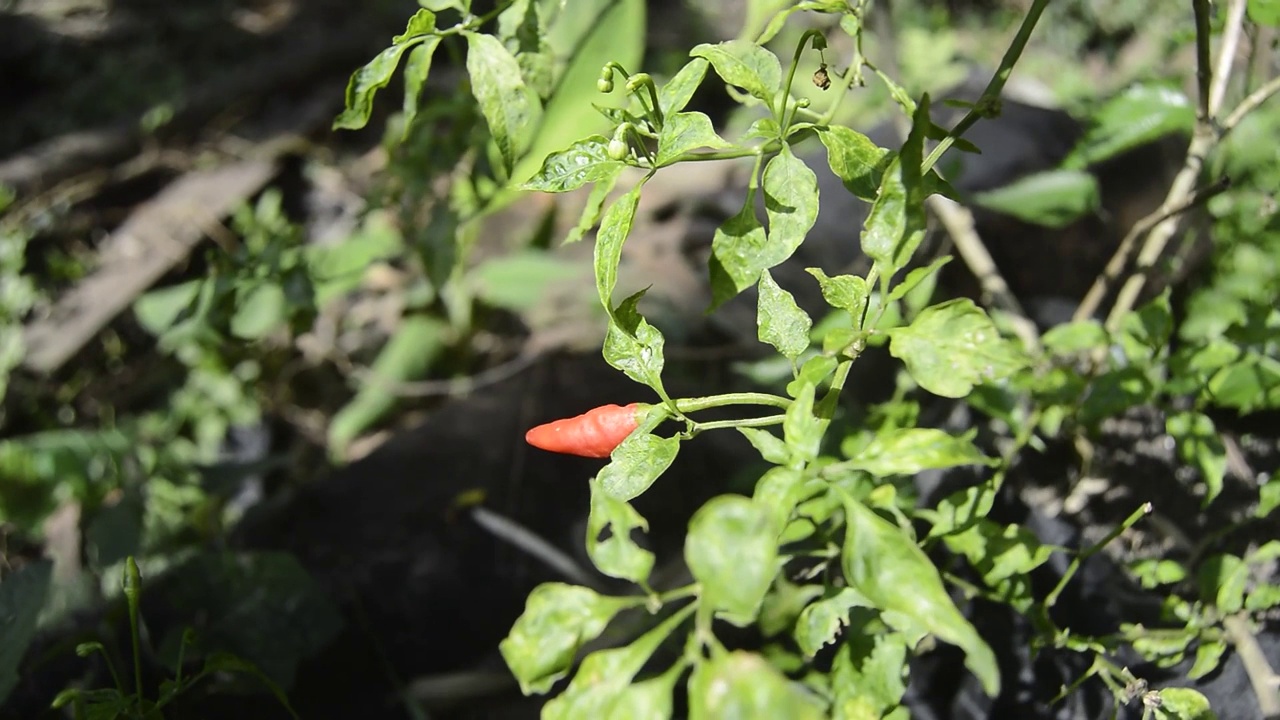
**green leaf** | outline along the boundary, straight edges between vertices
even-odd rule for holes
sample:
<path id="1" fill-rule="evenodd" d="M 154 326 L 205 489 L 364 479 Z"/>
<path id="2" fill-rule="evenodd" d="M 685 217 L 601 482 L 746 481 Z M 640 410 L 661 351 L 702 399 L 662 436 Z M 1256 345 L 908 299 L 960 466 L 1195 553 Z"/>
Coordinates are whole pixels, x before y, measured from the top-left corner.
<path id="1" fill-rule="evenodd" d="M 1077 415 L 1080 422 L 1087 427 L 1094 427 L 1107 418 L 1116 416 L 1129 408 L 1139 406 L 1154 397 L 1155 388 L 1147 374 L 1141 368 L 1130 366 L 1106 372 L 1099 376 L 1089 385 L 1087 394 L 1079 405 Z"/>
<path id="2" fill-rule="evenodd" d="M 467 66 L 472 93 L 476 99 L 504 162 L 506 171 L 510 174 L 516 162 L 528 149 L 541 120 L 542 106 L 536 94 L 524 83 L 518 61 L 497 38 L 486 34 L 464 33 L 468 44 Z"/>
<path id="3" fill-rule="evenodd" d="M 803 461 L 810 461 L 816 458 L 820 450 L 825 424 L 814 412 L 815 394 L 816 390 L 813 384 L 805 384 L 800 389 L 791 405 L 785 411 L 783 427 L 785 440 L 792 453 L 793 458 Z"/>
<path id="4" fill-rule="evenodd" d="M 962 298 L 935 305 L 922 311 L 909 326 L 894 328 L 888 331 L 891 341 L 890 354 L 904 361 L 913 378 L 927 391 L 946 397 L 961 398 L 968 394 L 976 384 L 1004 378 L 1028 366 L 1030 360 L 1018 346 L 1002 338 L 988 316 L 970 300 Z"/>
<path id="5" fill-rule="evenodd" d="M 698 148 L 726 148 L 732 146 L 717 134 L 709 117 L 702 112 L 679 112 L 666 117 L 664 124 L 658 136 L 658 148 L 655 162 L 657 167 L 667 166 L 676 161 L 682 154 Z"/>
<path id="6" fill-rule="evenodd" d="M 697 666 L 688 684 L 689 720 L 750 720 L 758 718 L 776 718 L 790 720 L 819 720 L 825 717 L 824 704 L 800 685 L 789 680 L 758 655 L 742 651 L 735 651 L 719 655 Z"/>
<path id="7" fill-rule="evenodd" d="M 402 139 L 407 138 L 418 112 L 422 90 L 429 75 L 432 59 L 441 39 L 439 35 L 430 35 L 411 51 L 405 65 L 403 73 L 405 84 L 403 106 L 403 132 Z"/>
<path id="8" fill-rule="evenodd" d="M 618 499 L 604 489 L 598 477 L 591 481 L 591 498 L 586 539 L 586 550 L 593 563 L 603 574 L 637 583 L 646 583 L 655 561 L 653 553 L 638 546 L 631 536 L 632 530 L 637 529 L 647 532 L 649 524 L 629 503 Z M 608 536 L 601 540 L 606 527 L 610 530 Z"/>
<path id="9" fill-rule="evenodd" d="M 823 297 L 831 307 L 846 311 L 856 324 L 860 322 L 866 307 L 870 292 L 865 280 L 861 277 L 850 275 L 844 275 L 829 277 L 819 268 L 806 268 L 806 271 L 818 280 Z"/>
<path id="10" fill-rule="evenodd" d="M 622 647 L 596 651 L 587 656 L 565 692 L 544 705 L 542 716 L 545 720 L 577 720 L 581 718 L 601 718 L 622 720 L 653 717 L 649 714 L 631 715 L 635 710 L 654 712 L 661 709 L 664 691 L 669 706 L 672 687 L 679 676 L 679 672 L 669 672 L 645 683 L 633 684 L 634 679 L 661 644 L 686 617 L 687 613 L 676 613 L 629 645 Z"/>
<path id="11" fill-rule="evenodd" d="M 1217 669 L 1226 650 L 1226 643 L 1218 639 L 1218 641 L 1201 641 L 1196 649 L 1195 660 L 1187 675 L 1189 679 L 1196 680 L 1204 677 L 1213 672 Z"/>
<path id="12" fill-rule="evenodd" d="M 24 565 L 15 571 L 8 572 L 0 586 L 0 705 L 7 698 L 19 680 L 18 669 L 28 646 L 37 629 L 37 622 L 52 579 L 53 562 L 46 560 L 37 560 Z"/>
<path id="13" fill-rule="evenodd" d="M 695 580 L 701 584 L 701 601 L 707 609 L 727 613 L 726 619 L 739 625 L 749 624 L 756 618 L 762 601 L 779 569 L 777 558 L 777 540 L 768 511 L 744 496 L 723 495 L 711 499 L 699 509 L 691 520 L 685 543 L 684 557 Z"/>
<path id="14" fill-rule="evenodd" d="M 373 99 L 377 91 L 388 84 L 403 54 L 420 43 L 426 42 L 426 37 L 435 29 L 435 16 L 430 10 L 420 9 L 408 22 L 405 33 L 394 37 L 392 46 L 385 49 L 367 64 L 353 73 L 346 88 L 345 108 L 334 121 L 333 129 L 360 129 L 366 125 L 371 114 Z M 417 79 L 410 76 L 409 84 Z M 438 43 L 438 37 L 430 42 Z M 406 110 L 408 100 L 406 95 Z"/>
<path id="15" fill-rule="evenodd" d="M 613 312 L 607 329 L 603 350 L 604 357 L 609 364 L 632 379 L 653 389 L 660 396 L 665 397 L 661 375 L 664 365 L 663 347 L 665 342 L 662 333 L 637 313 L 636 306 L 646 291 L 642 290 L 628 298 Z"/>
<path id="16" fill-rule="evenodd" d="M 200 280 L 192 280 L 176 285 L 155 289 L 143 295 L 136 300 L 133 307 L 135 316 L 139 324 L 152 335 L 159 336 L 178 322 L 184 314 L 190 312 L 206 281 Z"/>
<path id="17" fill-rule="evenodd" d="M 1247 564 L 1235 555 L 1219 554 L 1211 557 L 1200 567 L 1197 578 L 1201 598 L 1214 604 L 1222 614 L 1236 613 L 1243 607 L 1244 591 L 1249 579 L 1249 570 Z"/>
<path id="18" fill-rule="evenodd" d="M 288 316 L 288 302 L 283 288 L 277 284 L 269 281 L 248 288 L 242 292 L 237 292 L 236 308 L 230 320 L 229 328 L 232 335 L 239 338 L 250 340 L 261 339 L 283 324 Z"/>
<path id="19" fill-rule="evenodd" d="M 1183 461 L 1194 464 L 1200 471 L 1205 481 L 1207 490 L 1203 505 L 1207 506 L 1221 492 L 1227 464 L 1225 447 L 1212 419 L 1200 412 L 1187 411 L 1169 415 L 1166 420 L 1166 431 L 1177 443 L 1178 451 Z"/>
<path id="20" fill-rule="evenodd" d="M 936 511 L 925 511 L 918 513 L 923 517 L 927 517 L 932 524 L 928 537 L 933 538 L 940 537 L 968 527 L 988 515 L 993 507 L 995 492 L 988 484 L 982 483 L 953 493 L 940 501 Z"/>
<path id="21" fill-rule="evenodd" d="M 612 295 L 617 283 L 618 271 L 623 245 L 631 230 L 639 200 L 642 184 L 637 184 L 633 189 L 615 201 L 605 213 L 597 236 L 594 254 L 594 268 L 597 287 L 601 302 L 607 311 L 613 312 Z"/>
<path id="22" fill-rule="evenodd" d="M 755 191 L 752 187 L 741 211 L 721 224 L 714 233 L 712 245 L 712 256 L 709 261 L 710 283 L 713 297 L 710 309 L 714 309 L 753 285 L 758 281 L 760 270 L 757 260 L 765 251 L 767 244 L 766 233 L 755 212 L 754 199 Z"/>
<path id="23" fill-rule="evenodd" d="M 1203 394 L 1217 404 L 1238 409 L 1245 413 L 1264 408 L 1280 407 L 1280 360 L 1249 352 L 1241 361 L 1229 365 L 1213 375 Z"/>
<path id="24" fill-rule="evenodd" d="M 797 504 L 802 498 L 805 486 L 804 477 L 799 471 L 788 467 L 773 467 L 757 480 L 752 499 L 767 512 L 775 529 L 774 537 L 781 534 L 785 529 Z M 762 431 L 757 431 L 756 438 L 767 436 L 778 444 L 771 446 L 770 453 L 775 455 L 779 452 L 786 454 L 781 457 L 785 463 L 790 457 L 789 450 L 777 438 Z M 745 431 L 751 428 L 739 428 Z"/>
<path id="25" fill-rule="evenodd" d="M 902 428 L 877 432 L 868 445 L 855 457 L 843 464 L 879 477 L 914 474 L 926 469 L 938 469 L 966 465 L 985 465 L 994 466 L 998 461 L 985 456 L 972 442 L 972 433 L 957 437 L 939 429 L 929 428 Z"/>
<path id="26" fill-rule="evenodd" d="M 951 261 L 952 257 L 948 255 L 938 258 L 928 265 L 923 267 L 919 267 L 909 271 L 902 281 L 896 284 L 887 296 L 886 301 L 891 302 L 901 299 L 909 294 L 927 280 L 931 279 L 936 272 Z M 932 295 L 932 289 L 927 293 Z"/>
<path id="27" fill-rule="evenodd" d="M 788 259 L 800 245 L 817 219 L 819 194 L 816 175 L 806 164 L 792 153 L 789 145 L 784 144 L 781 151 L 766 164 L 762 180 L 769 239 L 768 251 L 761 259 L 760 270 L 768 269 Z"/>
<path id="28" fill-rule="evenodd" d="M 1165 688 L 1159 691 L 1160 703 L 1155 709 L 1155 717 L 1159 720 L 1217 720 L 1217 716 L 1210 708 L 1209 702 L 1204 695 L 1191 688 Z"/>
<path id="29" fill-rule="evenodd" d="M 615 172 L 595 182 L 589 195 L 579 220 L 575 227 L 570 230 L 563 243 L 567 245 L 581 240 L 595 225 L 600 220 L 604 203 L 613 189 L 622 170 L 621 163 Z"/>
<path id="30" fill-rule="evenodd" d="M 612 498 L 622 501 L 630 501 L 644 492 L 673 462 L 679 449 L 679 438 L 662 438 L 650 433 L 668 417 L 663 407 L 655 407 L 641 420 L 640 425 L 611 453 L 611 462 L 603 468 L 597 477 L 600 488 Z"/>
<path id="31" fill-rule="evenodd" d="M 1017 525 L 1001 525 L 983 518 L 961 533 L 949 535 L 945 538 L 948 548 L 965 556 L 989 586 L 995 587 L 1001 582 L 1013 577 L 1024 577 L 1049 559 L 1052 549 L 1041 544 L 1034 533 Z"/>
<path id="32" fill-rule="evenodd" d="M 770 51 L 752 42 L 741 40 L 733 40 L 716 44 L 699 44 L 690 51 L 690 56 L 706 58 L 726 84 L 742 88 L 771 107 L 780 89 L 781 79 L 781 67 L 777 57 Z"/>
<path id="33" fill-rule="evenodd" d="M 556 254 L 538 250 L 523 250 L 511 254 L 495 257 L 477 265 L 468 276 L 476 297 L 491 307 L 501 308 L 519 313 L 528 309 L 535 304 L 554 287 L 568 283 L 587 283 L 586 270 L 581 263 Z"/>
<path id="34" fill-rule="evenodd" d="M 659 105 L 664 115 L 669 116 L 679 112 L 686 107 L 704 78 L 709 65 L 708 61 L 703 58 L 693 58 L 659 89 Z"/>
<path id="35" fill-rule="evenodd" d="M 866 220 L 861 238 L 861 249 L 879 266 L 882 280 L 886 282 L 901 268 L 908 263 L 924 236 L 926 218 L 923 204 L 926 194 L 920 170 L 923 160 L 924 127 L 929 123 L 927 95 L 914 116 L 912 129 L 898 156 L 890 162 L 883 176 L 874 202 Z"/>
<path id="36" fill-rule="evenodd" d="M 759 428 L 741 427 L 736 429 L 744 435 L 761 456 L 765 460 L 776 465 L 785 465 L 790 457 L 790 453 L 784 441 L 767 430 Z"/>
<path id="37" fill-rule="evenodd" d="M 836 720 L 868 720 L 882 718 L 886 720 L 905 720 L 905 716 L 891 711 L 900 704 L 906 688 L 906 676 L 909 664 L 907 639 L 901 633 L 887 632 L 850 632 L 835 657 L 831 672 L 834 695 L 831 716 Z"/>
<path id="38" fill-rule="evenodd" d="M 1174 88 L 1149 85 L 1135 85 L 1107 102 L 1093 115 L 1090 129 L 1063 163 L 1064 168 L 1080 170 L 1172 133 L 1190 133 L 1195 123 L 1195 112 L 1193 104 L 1187 96 Z"/>
<path id="39" fill-rule="evenodd" d="M 793 361 L 809 347 L 809 332 L 813 324 L 806 313 L 799 308 L 791 294 L 779 287 L 766 269 L 761 275 L 759 285 L 757 326 L 759 340 L 770 344 L 784 356 Z"/>
<path id="40" fill-rule="evenodd" d="M 1273 474 L 1266 483 L 1259 490 L 1259 503 L 1254 512 L 1254 516 L 1261 519 L 1267 517 L 1278 507 L 1280 507 L 1280 476 Z"/>
<path id="41" fill-rule="evenodd" d="M 842 628 L 848 625 L 850 620 L 850 610 L 855 607 L 872 608 L 871 602 L 855 589 L 845 587 L 831 596 L 813 603 L 804 608 L 796 622 L 794 637 L 802 653 L 808 658 L 812 658 L 825 646 L 835 641 Z"/>
<path id="42" fill-rule="evenodd" d="M 997 696 L 1000 686 L 1000 675 L 994 654 L 952 602 L 937 569 L 920 548 L 897 526 L 884 519 L 837 487 L 846 511 L 847 525 L 842 561 L 845 576 L 851 587 L 862 593 L 877 608 L 883 611 L 885 621 L 899 628 L 904 619 L 910 627 L 919 628 L 961 648 L 966 654 L 966 666 L 977 676 L 988 695 Z"/>
<path id="43" fill-rule="evenodd" d="M 1131 565 L 1130 570 L 1139 581 L 1142 587 L 1146 589 L 1153 589 L 1160 586 L 1180 582 L 1187 577 L 1186 569 L 1176 561 L 1169 560 L 1146 559 L 1135 562 Z"/>
<path id="44" fill-rule="evenodd" d="M 1255 23 L 1275 27 L 1280 26 L 1280 0 L 1248 0 L 1248 17 Z"/>
<path id="45" fill-rule="evenodd" d="M 566 675 L 579 649 L 587 642 L 598 636 L 617 612 L 635 603 L 631 599 L 602 596 L 587 588 L 559 583 L 544 583 L 533 590 L 527 598 L 524 612 L 517 620 L 508 635 L 499 645 L 500 653 L 517 679 L 524 695 L 545 693 L 558 680 Z"/>
<path id="46" fill-rule="evenodd" d="M 850 193 L 863 200 L 870 202 L 874 201 L 884 173 L 888 151 L 878 146 L 864 135 L 845 126 L 816 127 L 817 136 L 826 148 L 828 163 L 832 172 L 839 178 Z"/>
<path id="47" fill-rule="evenodd" d="M 836 358 L 829 355 L 813 355 L 803 364 L 792 382 L 788 383 L 787 390 L 788 394 L 794 397 L 802 391 L 804 385 L 808 384 L 818 387 L 837 369 L 839 362 Z"/>
<path id="48" fill-rule="evenodd" d="M 1072 355 L 1095 350 L 1108 344 L 1109 340 L 1107 332 L 1098 320 L 1088 319 L 1058 325 L 1048 330 L 1042 337 L 1043 346 L 1053 353 L 1061 356 Z"/>
<path id="49" fill-rule="evenodd" d="M 599 182 L 617 177 L 625 163 L 610 159 L 607 151 L 608 139 L 599 135 L 593 135 L 576 142 L 565 150 L 547 155 L 538 173 L 522 186 L 527 190 L 556 193 L 572 191 L 590 182 Z"/>
<path id="50" fill-rule="evenodd" d="M 1085 170 L 1059 169 L 1030 174 L 1004 186 L 974 195 L 971 200 L 978 206 L 1034 224 L 1055 229 L 1063 228 L 1100 207 L 1100 192 L 1096 178 Z"/>
<path id="51" fill-rule="evenodd" d="M 353 399 L 334 416 L 329 425 L 328 439 L 331 452 L 341 453 L 350 442 L 382 418 L 395 404 L 399 396 L 398 386 L 402 383 L 422 378 L 447 349 L 450 329 L 446 322 L 433 318 L 415 315 L 404 318 L 400 327 L 380 352 L 362 386 Z"/>

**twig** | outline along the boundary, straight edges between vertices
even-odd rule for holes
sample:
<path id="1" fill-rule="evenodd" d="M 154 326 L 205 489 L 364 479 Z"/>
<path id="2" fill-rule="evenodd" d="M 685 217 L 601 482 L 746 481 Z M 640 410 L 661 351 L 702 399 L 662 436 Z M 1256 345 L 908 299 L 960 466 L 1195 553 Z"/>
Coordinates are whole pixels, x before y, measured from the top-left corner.
<path id="1" fill-rule="evenodd" d="M 1234 62 L 1243 28 L 1243 19 L 1246 8 L 1246 0 L 1232 0 L 1228 6 L 1226 23 L 1219 52 L 1218 63 L 1210 90 L 1207 108 L 1209 117 L 1216 116 L 1222 105 L 1231 71 Z"/>
<path id="2" fill-rule="evenodd" d="M 1280 717 L 1280 677 L 1270 665 L 1243 613 L 1223 618 L 1223 626 L 1230 640 L 1239 654 L 1256 697 L 1263 717 L 1268 718 Z"/>
<path id="3" fill-rule="evenodd" d="M 1167 207 L 1167 202 L 1133 225 L 1127 233 L 1101 274 L 1095 280 L 1073 315 L 1073 321 L 1081 321 L 1093 316 L 1113 283 L 1118 280 L 1128 263 L 1137 242 L 1161 222 L 1199 206 L 1227 189 L 1230 185 L 1229 180 L 1224 178 L 1212 185 L 1198 190 L 1191 196 L 1172 207 Z"/>
<path id="4" fill-rule="evenodd" d="M 1280 76 L 1272 79 L 1245 98 L 1220 124 L 1221 130 L 1224 134 L 1233 129 L 1246 115 L 1254 110 L 1272 96 L 1280 92 Z"/>
<path id="5" fill-rule="evenodd" d="M 1183 166 L 1173 182 L 1161 208 L 1173 208 L 1183 203 L 1189 197 L 1206 158 L 1220 137 L 1213 125 L 1213 118 L 1220 108 L 1222 94 L 1214 91 L 1215 87 L 1225 85 L 1229 77 L 1235 54 L 1234 43 L 1238 42 L 1239 29 L 1231 29 L 1230 24 L 1238 25 L 1242 22 L 1245 0 L 1232 0 L 1228 13 L 1228 26 L 1224 32 L 1224 38 L 1232 41 L 1232 47 L 1223 47 L 1224 56 L 1211 78 L 1206 78 L 1209 65 L 1209 0 L 1195 0 L 1194 5 L 1196 15 L 1199 92 L 1199 110 L 1193 137 Z M 1136 303 L 1146 284 L 1148 270 L 1156 264 L 1178 227 L 1178 216 L 1172 216 L 1162 221 L 1151 230 L 1137 257 L 1136 272 L 1129 277 L 1119 292 L 1105 324 L 1108 329 L 1115 330 Z"/>
<path id="6" fill-rule="evenodd" d="M 485 508 L 477 506 L 471 512 L 473 518 L 482 528 L 533 557 L 572 582 L 599 590 L 602 589 L 601 583 L 566 554 L 538 535 L 515 521 Z"/>

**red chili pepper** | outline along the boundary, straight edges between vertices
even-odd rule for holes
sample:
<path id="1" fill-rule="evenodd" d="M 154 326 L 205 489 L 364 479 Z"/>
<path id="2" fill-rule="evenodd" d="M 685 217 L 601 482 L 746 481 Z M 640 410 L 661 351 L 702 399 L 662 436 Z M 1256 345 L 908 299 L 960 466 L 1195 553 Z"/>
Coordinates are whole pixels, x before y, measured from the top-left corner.
<path id="1" fill-rule="evenodd" d="M 526 442 L 533 446 L 547 451 L 594 458 L 608 457 L 611 453 L 639 424 L 639 404 L 633 403 L 625 406 L 611 404 L 598 407 L 576 417 L 562 419 L 534 427 L 526 433 Z"/>

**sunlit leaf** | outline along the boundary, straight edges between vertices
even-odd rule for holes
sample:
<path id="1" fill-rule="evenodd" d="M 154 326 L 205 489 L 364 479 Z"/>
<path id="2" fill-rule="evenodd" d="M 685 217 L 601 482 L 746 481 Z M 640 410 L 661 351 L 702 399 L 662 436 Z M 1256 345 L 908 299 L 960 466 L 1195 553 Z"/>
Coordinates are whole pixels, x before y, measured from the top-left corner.
<path id="1" fill-rule="evenodd" d="M 809 332 L 813 324 L 806 313 L 798 307 L 792 295 L 778 286 L 766 269 L 761 275 L 759 285 L 757 322 L 759 339 L 773 346 L 784 356 L 794 361 L 809 346 Z"/>
<path id="2" fill-rule="evenodd" d="M 507 637 L 499 645 L 499 650 L 525 694 L 543 693 L 567 673 L 578 651 L 582 645 L 598 636 L 617 612 L 634 603 L 629 599 L 602 596 L 588 588 L 558 583 L 545 583 L 535 588 L 528 596 L 523 614 L 518 618 Z"/>
<path id="3" fill-rule="evenodd" d="M 902 529 L 886 520 L 844 492 L 840 491 L 847 518 L 846 536 L 841 558 L 846 580 L 877 608 L 885 611 L 884 620 L 896 626 L 903 618 L 913 625 L 961 648 L 966 654 L 966 665 L 978 678 L 987 694 L 993 697 L 999 693 L 1000 675 L 994 654 L 952 602 L 934 564 Z"/>
<path id="4" fill-rule="evenodd" d="M 969 299 L 957 299 L 924 309 L 908 326 L 889 329 L 891 355 L 904 361 L 913 378 L 926 390 L 941 396 L 958 398 L 967 395 L 975 385 L 1006 377 L 1028 365 L 1030 360 L 1019 347 L 1001 337 L 989 317 Z"/>
<path id="5" fill-rule="evenodd" d="M 1174 88 L 1149 85 L 1135 85 L 1107 102 L 1094 113 L 1090 129 L 1063 163 L 1064 168 L 1079 170 L 1116 156 L 1126 151 L 1175 132 L 1189 133 L 1195 124 L 1195 110 L 1190 98 Z"/>
<path id="6" fill-rule="evenodd" d="M 658 138 L 658 146 L 655 164 L 659 167 L 671 164 L 685 153 L 698 148 L 725 148 L 731 145 L 717 134 L 709 117 L 702 112 L 679 112 L 667 116 Z"/>
<path id="7" fill-rule="evenodd" d="M 802 686 L 787 679 L 760 656 L 742 651 L 734 651 L 719 655 L 696 667 L 688 686 L 690 720 L 748 720 L 758 718 L 785 718 L 789 720 L 818 720 L 825 717 L 824 704 Z"/>
<path id="8" fill-rule="evenodd" d="M 726 619 L 737 624 L 747 624 L 755 619 L 764 596 L 778 571 L 776 533 L 771 532 L 773 525 L 767 512 L 749 499 L 741 496 L 723 495 L 712 499 L 702 506 L 691 520 L 685 542 L 684 556 L 691 573 L 702 588 L 701 601 L 706 607 L 727 613 Z"/>
<path id="9" fill-rule="evenodd" d="M 646 582 L 654 564 L 654 554 L 638 546 L 632 536 L 632 530 L 648 531 L 648 523 L 630 504 L 603 490 L 597 477 L 591 481 L 591 502 L 587 528 L 586 547 L 588 555 L 597 568 L 606 575 L 639 583 Z"/>
<path id="10" fill-rule="evenodd" d="M 625 163 L 609 158 L 607 150 L 608 139 L 599 135 L 593 135 L 575 142 L 567 149 L 549 154 L 543 162 L 540 170 L 522 186 L 528 190 L 557 193 L 574 190 L 588 183 L 615 178 Z"/>
<path id="11" fill-rule="evenodd" d="M 706 58 L 721 78 L 729 85 L 740 87 L 767 104 L 771 104 L 780 89 L 781 79 L 781 67 L 776 55 L 751 41 L 733 40 L 723 43 L 697 45 L 690 52 L 690 56 Z"/>
<path id="12" fill-rule="evenodd" d="M 538 128 L 542 113 L 541 101 L 525 83 L 517 60 L 497 38 L 487 34 L 465 33 L 468 49 L 466 64 L 470 79 L 471 89 L 486 120 L 493 138 L 509 172 L 529 147 Z"/>
<path id="13" fill-rule="evenodd" d="M 1034 224 L 1056 229 L 1065 227 L 1080 218 L 1097 210 L 1101 201 L 1097 179 L 1093 175 L 1082 170 L 1058 169 L 1037 173 L 1020 178 L 1007 185 L 974 195 L 971 200 L 978 206 Z"/>

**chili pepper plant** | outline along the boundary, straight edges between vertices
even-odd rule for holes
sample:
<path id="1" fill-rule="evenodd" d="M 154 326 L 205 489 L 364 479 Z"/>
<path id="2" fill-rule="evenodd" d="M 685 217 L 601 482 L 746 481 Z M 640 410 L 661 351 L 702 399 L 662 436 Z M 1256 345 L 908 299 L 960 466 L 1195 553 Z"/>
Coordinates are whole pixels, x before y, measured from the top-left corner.
<path id="1" fill-rule="evenodd" d="M 472 92 L 491 133 L 493 177 L 528 191 L 563 193 L 591 187 L 573 241 L 595 226 L 593 276 L 607 320 L 603 358 L 637 384 L 633 404 L 600 408 L 529 431 L 533 446 L 608 460 L 593 478 L 585 550 L 600 573 L 633 584 L 634 592 L 613 594 L 560 582 L 539 585 L 499 649 L 525 693 L 546 693 L 573 675 L 542 711 L 546 718 L 655 718 L 672 716 L 678 685 L 686 685 L 689 717 L 851 718 L 904 717 L 908 659 L 929 639 L 959 648 L 966 667 L 989 696 L 1000 694 L 1002 674 L 993 651 L 957 605 L 974 596 L 1007 605 L 1031 619 L 1041 647 L 1067 648 L 1094 659 L 1086 677 L 1101 677 L 1121 704 L 1141 697 L 1160 717 L 1197 716 L 1208 704 L 1194 689 L 1173 689 L 1142 695 L 1132 675 L 1107 659 L 1118 644 L 1142 638 L 1142 627 L 1108 639 L 1078 637 L 1056 626 L 1049 613 L 1080 561 L 1102 546 L 1083 548 L 1050 594 L 1034 595 L 1026 576 L 1062 549 L 1043 546 L 1030 531 L 986 517 L 1016 455 L 1100 397 L 1081 382 L 1065 398 L 1060 379 L 1075 372 L 1062 358 L 1119 344 L 1127 355 L 1125 373 L 1154 377 L 1168 336 L 1168 295 L 1106 327 L 1085 319 L 1047 337 L 1015 338 L 980 305 L 968 299 L 929 300 L 942 259 L 926 264 L 914 258 L 926 234 L 926 198 L 956 194 L 938 170 L 945 153 L 976 151 L 962 136 L 975 122 L 998 113 L 1002 89 L 1049 2 L 1033 0 L 984 94 L 949 131 L 933 123 L 929 96 L 912 97 L 862 51 L 870 0 L 800 2 L 777 12 L 754 38 L 696 45 L 682 67 L 663 82 L 616 61 L 603 65 L 595 90 L 625 102 L 600 109 L 612 127 L 549 154 L 528 180 L 512 176 L 540 123 L 543 97 L 526 76 L 537 72 L 549 5 L 513 0 L 480 17 L 458 0 L 418 11 L 396 43 L 353 77 L 341 126 L 363 125 L 373 92 L 385 85 L 401 55 L 410 52 L 407 110 L 414 109 L 433 51 L 443 43 L 465 42 Z M 707 269 L 713 309 L 749 290 L 756 296 L 758 336 L 791 365 L 786 390 L 673 398 L 664 385 L 664 334 L 640 312 L 644 288 L 620 287 L 619 264 L 647 182 L 694 161 L 750 163 L 741 209 L 716 230 Z M 722 494 L 705 503 L 689 522 L 683 555 L 692 582 L 671 588 L 654 583 L 655 556 L 633 538 L 648 525 L 631 503 L 662 479 L 685 445 L 707 432 L 741 432 L 769 466 L 749 494 Z M 872 263 L 864 276 L 807 268 L 829 308 L 818 324 L 770 272 L 798 250 L 816 221 L 820 199 L 817 178 L 796 148 L 803 143 L 825 148 L 826 162 L 848 191 L 871 205 L 864 226 L 848 234 Z M 893 408 L 841 438 L 832 431 L 853 366 L 870 346 L 885 346 L 904 369 Z M 1010 436 L 996 457 L 979 448 L 973 436 L 919 426 L 909 398 L 912 393 L 960 399 L 1007 421 Z M 896 148 L 879 147 L 856 129 L 833 122 L 842 101 L 867 82 L 884 83 L 905 118 L 904 141 Z M 718 83 L 758 118 L 739 137 L 722 137 L 707 114 L 687 109 L 699 86 Z M 909 478 L 921 471 L 977 465 L 984 479 L 928 508 L 915 507 Z M 782 59 L 767 47 L 791 21 L 816 14 L 827 20 L 803 32 Z M 967 559 L 977 576 L 974 582 L 943 574 L 928 553 L 941 548 Z M 754 628 L 765 641 L 761 652 L 729 648 L 721 632 L 729 625 Z M 604 632 L 623 613 L 648 615 L 644 632 L 620 638 Z M 1111 540 L 1151 511 L 1142 504 L 1103 542 Z M 818 86 L 820 102 L 796 98 L 799 82 Z M 827 33 L 840 33 L 844 57 L 835 57 Z M 1208 59 L 1207 20 L 1196 36 Z M 1197 21 L 1207 17 L 1208 3 L 1197 2 Z"/>

